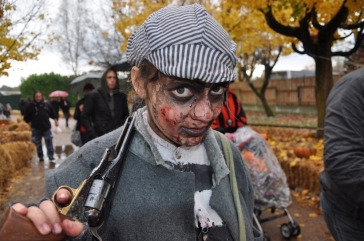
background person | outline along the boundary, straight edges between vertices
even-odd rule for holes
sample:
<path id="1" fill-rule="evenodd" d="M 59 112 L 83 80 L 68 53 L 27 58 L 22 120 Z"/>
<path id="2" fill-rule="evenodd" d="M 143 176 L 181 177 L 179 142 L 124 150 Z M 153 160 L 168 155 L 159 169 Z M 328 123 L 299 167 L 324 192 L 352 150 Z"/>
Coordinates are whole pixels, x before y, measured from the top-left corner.
<path id="1" fill-rule="evenodd" d="M 84 102 L 87 95 L 93 90 L 94 90 L 94 86 L 90 83 L 87 83 L 84 87 L 83 89 L 84 97 L 77 101 L 75 109 L 74 118 L 77 122 L 76 125 L 76 129 L 80 131 L 82 143 L 83 145 L 92 139 L 89 137 L 89 133 L 87 133 L 85 128 L 81 123 L 81 114 L 83 110 L 84 106 Z"/>
<path id="2" fill-rule="evenodd" d="M 36 91 L 33 96 L 33 101 L 26 106 L 24 117 L 24 121 L 30 125 L 32 133 L 32 142 L 36 145 L 37 153 L 39 161 L 44 161 L 42 146 L 42 137 L 44 137 L 46 147 L 47 151 L 47 155 L 50 161 L 54 160 L 53 136 L 51 131 L 51 127 L 50 118 L 54 119 L 55 125 L 58 126 L 58 121 L 52 108 L 50 104 L 43 99 L 43 95 L 40 91 Z"/>
<path id="3" fill-rule="evenodd" d="M 227 133 L 233 133 L 240 127 L 247 125 L 247 119 L 244 110 L 240 101 L 230 88 L 226 93 L 226 100 L 223 105 L 221 111 L 220 115 L 213 121 L 212 128 L 224 134 Z"/>
<path id="4" fill-rule="evenodd" d="M 71 104 L 69 100 L 68 101 L 67 97 L 61 97 L 59 102 L 59 106 L 61 109 L 64 115 L 64 116 L 66 123 L 66 128 L 68 128 L 68 122 L 70 115 L 70 110 Z"/>
<path id="5" fill-rule="evenodd" d="M 81 112 L 81 123 L 86 130 L 88 136 L 92 139 L 103 135 L 121 126 L 129 115 L 127 97 L 124 93 L 120 92 L 119 83 L 116 71 L 111 68 L 105 71 L 101 79 L 101 85 L 95 90 L 89 93 L 88 97 L 85 99 L 84 103 L 83 112 Z"/>
<path id="6" fill-rule="evenodd" d="M 6 118 L 10 118 L 11 114 L 11 109 L 12 111 L 11 105 L 8 103 L 7 103 L 4 108 L 3 112 Z"/>
<path id="7" fill-rule="evenodd" d="M 26 100 L 25 102 L 24 98 L 21 97 L 19 101 L 18 106 L 22 116 L 24 116 L 24 113 L 26 105 Z"/>
<path id="8" fill-rule="evenodd" d="M 55 113 L 56 118 L 57 120 L 59 119 L 59 115 L 60 101 L 59 102 L 58 97 L 51 97 L 52 99 L 50 103 L 51 107 L 52 105 L 53 110 Z"/>
<path id="9" fill-rule="evenodd" d="M 335 240 L 342 241 L 363 240 L 364 234 L 364 177 L 363 173 L 364 169 L 364 147 L 363 149 L 364 132 L 364 68 L 361 68 L 342 77 L 333 87 L 327 99 L 324 132 L 324 171 L 320 174 L 321 192 L 321 206 L 326 223 Z"/>
<path id="10" fill-rule="evenodd" d="M 135 132 L 128 148 L 122 172 L 107 220 L 99 232 L 103 240 L 200 240 L 261 240 L 263 235 L 253 227 L 252 221 L 254 196 L 248 172 L 239 152 L 228 140 L 224 139 L 231 149 L 236 175 L 238 200 L 233 198 L 230 183 L 229 169 L 226 165 L 221 147 L 220 135 L 210 128 L 213 120 L 219 115 L 228 84 L 237 78 L 234 71 L 237 61 L 235 53 L 236 44 L 231 41 L 227 32 L 207 12 L 200 4 L 181 6 L 172 6 L 161 9 L 149 16 L 140 28 L 129 38 L 127 50 L 128 61 L 134 66 L 131 71 L 131 78 L 135 91 L 145 102 L 146 106 L 137 110 L 135 121 Z M 114 145 L 120 134 L 120 128 L 88 143 L 62 163 L 60 167 L 49 172 L 46 179 L 46 196 L 50 197 L 59 185 L 77 186 L 98 164 L 106 147 Z M 38 207 L 27 208 L 21 204 L 16 204 L 12 207 L 18 212 L 30 218 L 41 233 L 60 233 L 62 228 L 68 236 L 78 237 L 74 240 L 91 240 L 91 234 L 87 225 L 67 220 L 61 222 L 53 203 L 49 201 L 42 201 Z M 70 194 L 67 190 L 63 189 L 56 194 L 57 201 L 64 203 L 69 200 Z M 93 92 L 86 99 L 84 109 L 91 96 Z M 238 214 L 242 214 L 243 219 L 238 220 Z"/>

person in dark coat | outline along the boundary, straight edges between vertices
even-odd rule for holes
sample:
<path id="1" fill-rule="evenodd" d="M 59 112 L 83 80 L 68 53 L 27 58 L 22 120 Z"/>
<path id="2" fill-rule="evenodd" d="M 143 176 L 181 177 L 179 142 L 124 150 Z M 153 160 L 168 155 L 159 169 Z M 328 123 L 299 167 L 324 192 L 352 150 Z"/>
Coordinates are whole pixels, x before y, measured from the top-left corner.
<path id="1" fill-rule="evenodd" d="M 60 103 L 58 99 L 56 98 L 58 97 L 52 97 L 52 101 L 50 103 L 53 109 L 53 110 L 55 113 L 57 120 L 59 119 L 59 113 Z"/>
<path id="2" fill-rule="evenodd" d="M 19 101 L 18 106 L 22 116 L 24 116 L 24 113 L 26 105 L 26 101 L 21 97 Z"/>
<path id="3" fill-rule="evenodd" d="M 116 71 L 111 68 L 106 70 L 101 79 L 101 86 L 91 92 L 85 100 L 83 110 L 81 113 L 81 124 L 85 127 L 86 131 L 91 139 L 101 136 L 121 126 L 129 115 L 128 105 L 126 96 L 124 93 L 120 92 L 118 79 Z"/>
<path id="4" fill-rule="evenodd" d="M 320 174 L 321 194 L 321 206 L 326 223 L 331 233 L 336 241 L 359 240 L 363 240 L 364 234 L 364 156 L 364 68 L 361 68 L 342 77 L 333 87 L 327 99 L 324 132 L 324 171 Z"/>
<path id="5" fill-rule="evenodd" d="M 61 97 L 60 102 L 59 100 L 59 105 L 64 115 L 64 117 L 66 122 L 66 126 L 68 129 L 68 122 L 70 115 L 70 110 L 71 104 L 69 100 L 65 97 Z"/>
<path id="6" fill-rule="evenodd" d="M 79 132 L 80 130 L 82 145 L 83 145 L 92 139 L 90 138 L 89 135 L 88 131 L 87 133 L 85 128 L 81 123 L 81 114 L 83 111 L 84 106 L 84 102 L 88 94 L 93 90 L 94 90 L 94 86 L 90 83 L 87 83 L 84 87 L 83 89 L 84 97 L 77 101 L 75 109 L 74 118 L 77 122 L 76 124 L 76 128 Z"/>
<path id="7" fill-rule="evenodd" d="M 56 127 L 58 125 L 58 121 L 52 108 L 50 104 L 43 99 L 43 95 L 40 91 L 36 91 L 33 96 L 33 101 L 26 107 L 24 115 L 24 121 L 30 125 L 32 134 L 31 138 L 33 142 L 36 146 L 39 161 L 44 161 L 42 146 L 42 137 L 44 137 L 45 143 L 47 150 L 47 155 L 50 161 L 54 160 L 53 136 L 51 131 L 51 127 L 50 118 L 54 119 Z"/>
<path id="8" fill-rule="evenodd" d="M 231 89 L 228 89 L 227 93 L 227 98 L 222 107 L 221 113 L 220 114 L 214 121 L 212 125 L 213 129 L 225 134 L 226 133 L 234 133 L 237 129 L 246 125 L 247 125 L 247 120 L 243 107 L 241 103 L 237 97 Z"/>

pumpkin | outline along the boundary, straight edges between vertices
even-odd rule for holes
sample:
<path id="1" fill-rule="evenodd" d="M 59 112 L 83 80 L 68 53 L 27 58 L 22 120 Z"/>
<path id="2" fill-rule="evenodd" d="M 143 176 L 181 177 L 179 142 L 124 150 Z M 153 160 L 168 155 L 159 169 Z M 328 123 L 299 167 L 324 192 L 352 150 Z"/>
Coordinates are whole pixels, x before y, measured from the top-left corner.
<path id="1" fill-rule="evenodd" d="M 250 170 L 255 171 L 264 172 L 268 172 L 268 168 L 267 167 L 262 159 L 257 157 L 251 152 L 247 150 L 243 150 L 242 153 L 242 155 L 244 159 L 248 165 Z"/>
<path id="2" fill-rule="evenodd" d="M 317 149 L 313 148 L 312 144 L 307 144 L 303 145 L 298 145 L 294 146 L 294 152 L 297 157 L 304 158 L 308 158 L 312 155 L 314 155 L 316 154 L 316 150 Z"/>
<path id="3" fill-rule="evenodd" d="M 261 133 L 261 136 L 266 140 L 268 140 L 268 135 L 265 133 Z"/>

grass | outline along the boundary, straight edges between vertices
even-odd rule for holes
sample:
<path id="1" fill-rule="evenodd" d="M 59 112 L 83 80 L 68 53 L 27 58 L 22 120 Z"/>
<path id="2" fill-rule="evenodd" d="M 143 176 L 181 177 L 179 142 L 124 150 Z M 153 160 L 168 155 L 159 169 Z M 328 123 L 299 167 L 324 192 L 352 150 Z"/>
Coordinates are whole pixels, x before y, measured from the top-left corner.
<path id="1" fill-rule="evenodd" d="M 296 114 L 278 113 L 273 117 L 267 117 L 265 113 L 261 112 L 247 111 L 246 114 L 249 126 L 250 125 L 277 125 L 288 126 L 311 127 L 317 127 L 317 116 L 315 115 L 303 114 Z"/>

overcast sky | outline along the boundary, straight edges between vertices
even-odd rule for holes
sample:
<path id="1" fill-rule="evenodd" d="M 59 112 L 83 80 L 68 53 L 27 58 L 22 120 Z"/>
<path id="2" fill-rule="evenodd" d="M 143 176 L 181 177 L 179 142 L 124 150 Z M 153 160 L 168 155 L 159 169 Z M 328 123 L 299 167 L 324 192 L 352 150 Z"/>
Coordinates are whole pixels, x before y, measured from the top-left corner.
<path id="1" fill-rule="evenodd" d="M 74 73 L 66 67 L 64 63 L 62 63 L 60 56 L 54 53 L 49 50 L 42 53 L 38 58 L 38 60 L 29 60 L 25 62 L 18 62 L 11 64 L 13 65 L 9 72 L 9 76 L 4 76 L 0 77 L 0 87 L 4 85 L 8 86 L 13 87 L 19 86 L 21 82 L 21 78 L 27 79 L 26 78 L 33 74 L 41 74 L 54 72 L 63 75 L 71 75 Z M 313 59 L 305 55 L 293 54 L 291 56 L 281 57 L 275 66 L 274 71 L 281 70 L 301 70 L 313 64 Z M 256 71 L 262 71 L 261 67 Z M 261 74 L 256 73 L 257 77 Z"/>

